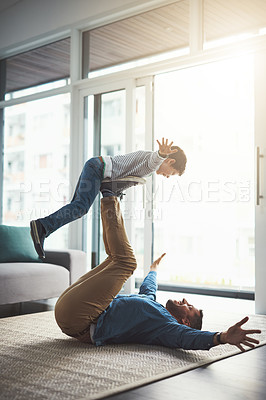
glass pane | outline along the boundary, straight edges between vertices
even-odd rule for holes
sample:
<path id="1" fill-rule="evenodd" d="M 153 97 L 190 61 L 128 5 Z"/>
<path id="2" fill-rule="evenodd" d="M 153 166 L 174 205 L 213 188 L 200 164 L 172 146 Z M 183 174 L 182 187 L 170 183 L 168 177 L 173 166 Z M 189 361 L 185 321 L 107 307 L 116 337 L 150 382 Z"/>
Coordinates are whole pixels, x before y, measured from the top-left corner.
<path id="1" fill-rule="evenodd" d="M 155 205 L 160 217 L 154 221 L 154 239 L 155 259 L 163 252 L 167 253 L 163 268 L 160 272 L 161 281 L 170 283 L 244 289 L 254 289 L 254 201 L 253 197 L 254 185 L 254 128 L 253 57 L 242 57 L 156 76 L 155 82 L 155 139 L 166 135 L 184 150 L 188 159 L 186 171 L 182 177 L 166 179 L 157 175 L 154 191 Z"/>
<path id="2" fill-rule="evenodd" d="M 117 65 L 121 65 L 136 60 L 144 60 L 148 57 L 180 49 L 188 48 L 189 42 L 189 0 L 183 0 L 130 17 L 83 33 L 83 77 L 87 77 L 89 73 Z"/>
<path id="3" fill-rule="evenodd" d="M 104 155 L 113 156 L 117 154 L 124 154 L 125 152 L 125 108 L 125 90 L 121 90 L 119 91 L 102 94 L 101 99 L 101 155 L 104 156 Z"/>
<path id="4" fill-rule="evenodd" d="M 113 156 L 117 154 L 125 154 L 125 144 L 126 122 L 125 118 L 126 94 L 125 90 L 118 91 L 102 94 L 101 99 L 101 155 Z M 106 257 L 105 247 L 102 238 L 102 224 L 100 224 L 100 262 L 104 261 Z M 122 201 L 121 207 L 123 211 L 124 208 L 124 203 Z"/>
<path id="5" fill-rule="evenodd" d="M 112 156 L 125 153 L 125 135 L 126 131 L 125 120 L 125 111 L 126 101 L 125 90 L 120 90 L 102 94 L 100 96 L 100 108 L 98 111 L 99 115 L 96 116 L 95 96 L 92 95 L 87 97 L 85 114 L 88 118 L 85 118 L 85 135 L 87 142 L 87 158 L 100 155 L 105 156 Z M 91 248 L 95 246 L 98 247 L 98 242 L 94 240 L 95 232 L 92 231 L 93 227 L 93 223 L 97 225 L 100 217 L 98 213 L 97 202 L 99 202 L 100 196 L 95 201 L 87 216 L 86 241 L 86 246 L 88 251 L 97 252 L 97 248 Z M 99 262 L 102 262 L 106 257 L 104 246 L 102 239 L 102 227 L 100 223 L 100 251 Z M 94 121 L 99 118 L 100 114 L 100 122 L 97 126 L 98 130 L 97 133 Z M 98 144 L 99 149 L 96 148 Z"/>
<path id="6" fill-rule="evenodd" d="M 219 39 L 231 37 L 238 35 L 238 39 L 245 38 L 252 35 L 263 33 L 261 30 L 266 27 L 266 4 L 265 0 L 217 0 L 204 0 L 204 29 L 206 42 L 215 41 Z M 221 44 L 227 42 L 221 41 Z"/>
<path id="7" fill-rule="evenodd" d="M 133 151 L 142 150 L 146 149 L 145 148 L 145 137 L 146 109 L 145 105 L 146 99 L 145 93 L 146 89 L 145 86 L 139 86 L 141 87 L 137 87 L 135 92 L 136 96 L 136 104 L 135 125 L 135 141 L 134 143 L 135 147 Z"/>
<path id="8" fill-rule="evenodd" d="M 5 109 L 4 154 L 4 184 L 3 207 L 3 224 L 29 226 L 30 220 L 43 217 L 58 209 L 69 201 L 69 134 L 70 130 L 69 119 L 70 94 L 65 94 L 13 106 Z M 67 248 L 68 227 L 63 227 L 45 240 L 45 248 Z"/>
<path id="9" fill-rule="evenodd" d="M 70 74 L 70 37 L 32 50 L 10 57 L 4 60 L 6 71 L 6 93 L 16 92 L 36 86 L 43 85 L 39 90 L 45 90 L 45 86 L 44 84 L 60 80 L 69 78 Z M 21 97 L 24 94 L 20 92 Z"/>
<path id="10" fill-rule="evenodd" d="M 144 224 L 146 216 L 145 213 L 145 209 L 143 206 L 143 188 L 139 187 L 131 189 L 133 192 L 133 199 L 134 203 L 132 212 L 129 216 L 132 222 L 132 235 L 131 242 L 137 261 L 138 267 L 133 275 L 137 278 L 143 278 L 144 260 Z M 141 86 L 136 88 L 136 103 L 135 126 L 135 138 L 133 151 L 141 150 L 145 150 L 145 131 L 146 117 L 145 98 L 146 100 L 145 91 L 145 86 Z"/>
<path id="11" fill-rule="evenodd" d="M 84 131 L 86 147 L 85 154 L 87 159 L 94 157 L 94 97 L 95 96 L 91 95 L 84 99 Z M 94 216 L 92 211 L 93 207 L 91 207 L 89 211 L 83 218 L 83 227 L 84 245 L 85 251 L 89 254 L 98 249 L 92 249 L 92 239 L 94 235 L 93 232 L 92 220 L 92 216 Z"/>

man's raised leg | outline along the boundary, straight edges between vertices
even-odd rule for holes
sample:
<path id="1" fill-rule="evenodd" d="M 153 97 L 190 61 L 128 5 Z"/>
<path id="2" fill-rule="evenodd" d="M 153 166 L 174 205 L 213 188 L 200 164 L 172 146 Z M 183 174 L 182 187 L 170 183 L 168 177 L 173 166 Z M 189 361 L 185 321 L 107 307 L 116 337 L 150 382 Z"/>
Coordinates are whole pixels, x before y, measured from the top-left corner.
<path id="1" fill-rule="evenodd" d="M 126 280 L 132 275 L 136 267 L 136 260 L 134 254 L 127 237 L 125 230 L 119 202 L 116 197 L 106 197 L 101 200 L 101 212 L 105 243 L 107 251 L 111 253 L 105 262 L 84 276 L 60 297 L 55 308 L 55 316 L 57 321 L 63 332 L 70 335 L 78 333 L 85 329 L 91 323 L 95 323 L 100 315 L 108 306 L 121 289 Z"/>

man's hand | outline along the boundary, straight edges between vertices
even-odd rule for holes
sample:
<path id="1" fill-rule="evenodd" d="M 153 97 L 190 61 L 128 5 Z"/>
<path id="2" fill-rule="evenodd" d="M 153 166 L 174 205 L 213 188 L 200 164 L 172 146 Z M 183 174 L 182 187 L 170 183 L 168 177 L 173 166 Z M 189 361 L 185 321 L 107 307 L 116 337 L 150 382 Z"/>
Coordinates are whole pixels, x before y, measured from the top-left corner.
<path id="1" fill-rule="evenodd" d="M 173 140 L 169 145 L 168 143 L 168 139 L 164 140 L 164 138 L 162 138 L 162 143 L 160 143 L 157 139 L 157 142 L 159 146 L 159 155 L 162 157 L 166 157 L 171 154 L 175 153 L 179 150 L 175 149 L 171 150 L 171 147 L 173 143 Z"/>
<path id="2" fill-rule="evenodd" d="M 157 267 L 159 266 L 160 262 L 165 255 L 167 253 L 163 253 L 158 259 L 156 259 L 150 267 L 150 271 L 157 271 Z"/>
<path id="3" fill-rule="evenodd" d="M 246 323 L 249 319 L 250 318 L 246 317 L 244 319 L 229 328 L 226 332 L 222 332 L 221 337 L 221 339 L 222 343 L 226 343 L 237 346 L 243 353 L 245 350 L 243 346 L 244 345 L 254 349 L 255 345 L 255 344 L 259 344 L 259 341 L 250 337 L 246 336 L 249 334 L 257 334 L 261 333 L 261 330 L 245 330 L 241 328 L 242 325 Z"/>

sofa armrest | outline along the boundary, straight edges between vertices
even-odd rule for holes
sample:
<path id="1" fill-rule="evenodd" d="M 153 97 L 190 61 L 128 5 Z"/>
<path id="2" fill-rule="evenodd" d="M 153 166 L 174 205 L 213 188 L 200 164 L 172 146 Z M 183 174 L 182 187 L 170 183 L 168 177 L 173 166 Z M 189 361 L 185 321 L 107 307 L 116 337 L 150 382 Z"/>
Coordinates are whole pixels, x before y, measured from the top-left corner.
<path id="1" fill-rule="evenodd" d="M 69 249 L 64 251 L 50 250 L 45 250 L 46 258 L 44 259 L 44 263 L 54 264 L 62 266 L 66 268 L 70 273 L 70 277 L 69 281 L 70 285 L 74 283 L 80 276 L 84 275 L 87 271 L 87 254 L 80 250 L 72 250 Z"/>

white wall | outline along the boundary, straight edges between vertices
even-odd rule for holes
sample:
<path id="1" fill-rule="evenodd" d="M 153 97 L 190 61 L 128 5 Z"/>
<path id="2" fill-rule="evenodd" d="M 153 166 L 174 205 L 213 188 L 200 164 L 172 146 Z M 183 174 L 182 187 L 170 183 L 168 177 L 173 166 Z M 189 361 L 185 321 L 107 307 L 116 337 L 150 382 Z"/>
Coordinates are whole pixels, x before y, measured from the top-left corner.
<path id="1" fill-rule="evenodd" d="M 162 5 L 170 1 L 161 0 L 21 0 L 11 7 L 0 13 L 0 57 L 4 57 L 15 52 L 24 47 L 26 43 L 37 41 L 45 36 L 49 42 L 49 37 L 55 37 L 61 33 L 75 27 L 81 27 L 88 23 L 92 23 L 98 19 L 103 18 L 114 13 L 122 13 L 126 10 L 130 11 L 136 11 L 145 7 L 151 7 L 154 5 Z"/>

